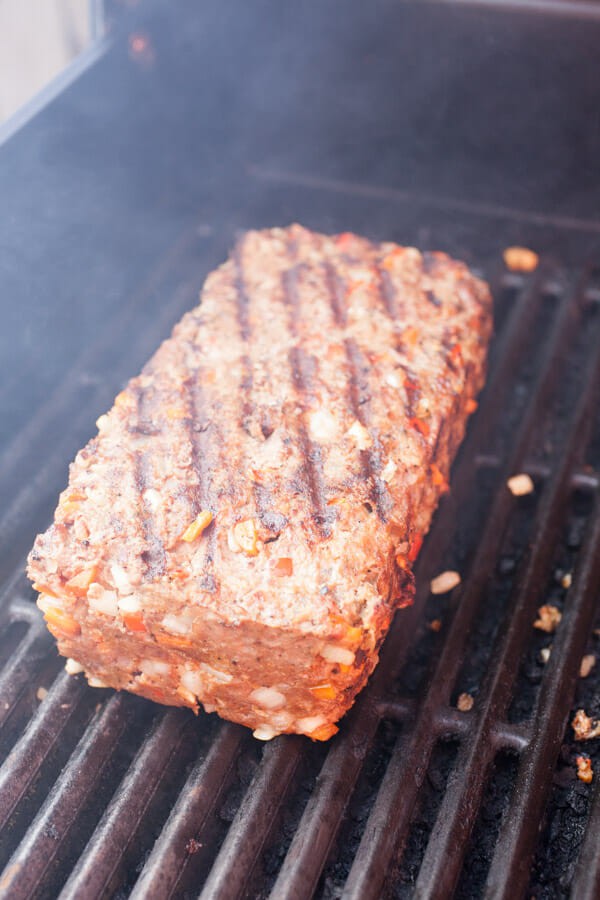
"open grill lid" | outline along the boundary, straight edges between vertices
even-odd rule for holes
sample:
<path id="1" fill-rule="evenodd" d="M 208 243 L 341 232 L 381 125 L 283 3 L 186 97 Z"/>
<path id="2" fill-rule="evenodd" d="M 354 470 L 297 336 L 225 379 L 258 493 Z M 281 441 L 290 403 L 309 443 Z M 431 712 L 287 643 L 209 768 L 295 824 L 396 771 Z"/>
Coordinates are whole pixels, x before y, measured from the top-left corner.
<path id="1" fill-rule="evenodd" d="M 578 705 L 598 715 L 598 670 L 579 680 L 581 656 L 600 652 L 594 631 L 600 568 L 600 511 L 597 498 L 600 461 L 600 271 L 584 262 L 600 258 L 599 188 L 587 169 L 598 150 L 586 112 L 598 108 L 600 79 L 589 79 L 589 59 L 599 34 L 592 21 L 426 5 L 381 3 L 368 8 L 317 4 L 284 11 L 267 2 L 230 8 L 182 3 L 178 14 L 147 4 L 147 19 L 126 22 L 98 63 L 0 149 L 3 202 L 2 240 L 12 252 L 0 272 L 3 322 L 0 393 L 5 424 L 0 461 L 0 564 L 3 581 L 0 653 L 0 857 L 2 890 L 12 897 L 258 897 L 400 897 L 561 895 L 593 899 L 600 889 L 598 773 L 590 786 L 576 778 L 576 755 L 600 765 L 596 742 L 575 744 L 569 722 Z M 238 228 L 286 222 L 293 218 L 329 231 L 350 229 L 463 256 L 490 278 L 496 302 L 496 329 L 488 385 L 453 472 L 451 495 L 442 503 L 418 564 L 416 605 L 398 614 L 377 671 L 336 738 L 324 747 L 294 736 L 259 745 L 246 730 L 209 716 L 163 709 L 134 697 L 92 690 L 63 672 L 21 570 L 33 534 L 44 527 L 69 460 L 128 375 L 136 371 L 184 310 L 193 305 L 205 273 L 223 257 Z M 507 272 L 500 251 L 513 243 L 531 244 L 542 261 L 530 276 Z M 450 595 L 430 595 L 429 580 L 447 568 L 461 572 L 462 584 Z M 553 635 L 532 626 L 544 602 L 561 609 L 562 619 Z M 506 487 L 507 478 L 523 471 L 533 476 L 535 492 L 517 499 Z M 525 91 L 535 73 L 536 92 Z"/>

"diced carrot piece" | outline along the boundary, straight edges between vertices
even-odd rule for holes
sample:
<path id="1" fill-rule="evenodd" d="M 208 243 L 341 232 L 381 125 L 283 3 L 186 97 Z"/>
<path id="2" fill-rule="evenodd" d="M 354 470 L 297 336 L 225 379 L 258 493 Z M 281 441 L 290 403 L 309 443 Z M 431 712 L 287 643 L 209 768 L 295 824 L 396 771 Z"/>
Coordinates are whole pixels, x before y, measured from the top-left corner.
<path id="1" fill-rule="evenodd" d="M 202 510 L 195 519 L 190 523 L 181 536 L 181 539 L 186 542 L 192 542 L 209 526 L 213 519 L 213 516 L 211 512 L 207 510 Z"/>
<path id="2" fill-rule="evenodd" d="M 157 641 L 161 644 L 175 649 L 188 650 L 193 646 L 193 640 L 182 635 L 169 634 L 165 632 L 157 632 L 155 635 Z"/>
<path id="3" fill-rule="evenodd" d="M 424 437 L 428 437 L 430 430 L 429 424 L 425 420 L 415 417 L 411 417 L 409 421 L 410 426 L 416 430 Z"/>
<path id="4" fill-rule="evenodd" d="M 50 589 L 47 585 L 36 582 L 33 585 L 33 589 L 41 594 L 45 594 L 49 596 L 54 598 L 58 598 L 59 594 L 58 596 L 52 589 Z"/>
<path id="5" fill-rule="evenodd" d="M 291 558 L 282 557 L 277 559 L 274 564 L 272 570 L 274 574 L 279 577 L 290 577 L 293 573 L 293 562 Z"/>
<path id="6" fill-rule="evenodd" d="M 346 631 L 345 639 L 351 643 L 357 643 L 361 640 L 363 635 L 363 631 L 361 628 L 353 626 L 349 626 Z"/>
<path id="7" fill-rule="evenodd" d="M 78 573 L 65 583 L 65 589 L 66 592 L 75 596 L 82 597 L 86 596 L 89 586 L 96 578 L 98 566 L 94 565 L 93 566 Z"/>
<path id="8" fill-rule="evenodd" d="M 408 556 L 409 562 L 414 562 L 417 558 L 423 543 L 423 535 L 417 535 L 411 544 Z"/>
<path id="9" fill-rule="evenodd" d="M 76 636 L 80 634 L 80 627 L 74 618 L 58 607 L 47 607 L 44 613 L 44 616 L 49 629 L 53 633 L 55 637 L 60 637 L 64 635 L 71 636 Z"/>
<path id="10" fill-rule="evenodd" d="M 339 731 L 338 727 L 332 724 L 324 724 L 310 733 L 310 738 L 319 741 L 326 741 Z"/>
<path id="11" fill-rule="evenodd" d="M 328 684 L 323 684 L 325 685 L 320 685 L 310 688 L 311 693 L 318 699 L 325 700 L 331 700 L 336 698 L 337 694 L 335 689 L 332 685 Z"/>
<path id="12" fill-rule="evenodd" d="M 386 255 L 381 264 L 384 269 L 388 271 L 394 268 L 395 262 L 401 258 L 403 254 L 403 249 L 398 247 L 392 250 Z"/>
<path id="13" fill-rule="evenodd" d="M 401 336 L 402 342 L 406 344 L 411 348 L 415 347 L 418 341 L 419 337 L 419 332 L 417 328 L 412 325 L 404 330 Z"/>
<path id="14" fill-rule="evenodd" d="M 129 631 L 136 632 L 146 632 L 147 630 L 143 619 L 141 613 L 127 613 L 122 615 L 124 625 Z"/>
<path id="15" fill-rule="evenodd" d="M 466 411 L 469 415 L 473 413 L 477 410 L 478 406 L 477 401 L 471 398 L 467 401 L 466 406 Z"/>

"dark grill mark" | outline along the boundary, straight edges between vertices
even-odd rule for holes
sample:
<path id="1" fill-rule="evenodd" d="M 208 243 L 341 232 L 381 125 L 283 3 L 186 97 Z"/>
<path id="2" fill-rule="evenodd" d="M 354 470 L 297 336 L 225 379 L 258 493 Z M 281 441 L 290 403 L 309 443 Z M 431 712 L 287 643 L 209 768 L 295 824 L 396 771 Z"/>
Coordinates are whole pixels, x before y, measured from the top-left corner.
<path id="1" fill-rule="evenodd" d="M 392 502 L 385 485 L 376 474 L 381 468 L 380 444 L 373 434 L 370 426 L 368 378 L 367 376 L 368 368 L 355 341 L 349 337 L 343 340 L 349 374 L 349 389 L 348 393 L 349 405 L 358 421 L 368 430 L 373 447 L 363 451 L 359 451 L 364 478 L 370 486 L 370 495 L 377 509 L 379 518 L 385 522 L 392 506 Z M 326 263 L 327 281 L 329 289 L 329 298 L 334 319 L 338 325 L 346 323 L 345 296 L 345 283 L 331 263 Z"/>
<path id="2" fill-rule="evenodd" d="M 189 488 L 190 519 L 192 520 L 205 508 L 214 514 L 218 513 L 211 487 L 216 463 L 215 455 L 218 444 L 214 433 L 215 428 L 207 417 L 206 404 L 202 382 L 202 369 L 194 369 L 190 376 L 182 383 L 184 400 L 188 414 L 184 422 L 187 427 L 187 437 L 191 448 L 193 468 L 197 476 L 197 484 Z M 206 548 L 205 565 L 209 566 L 214 559 L 216 546 L 216 530 L 212 524 L 206 532 Z M 197 345 L 193 346 L 197 350 Z"/>
<path id="3" fill-rule="evenodd" d="M 243 239 L 238 244 L 233 256 L 236 274 L 237 319 L 242 340 L 251 347 L 252 331 L 249 314 L 251 298 L 246 287 L 243 263 Z M 248 352 L 242 357 L 243 373 L 240 385 L 240 390 L 242 394 L 242 411 L 241 426 L 245 433 L 252 439 L 256 439 L 257 435 L 253 433 L 252 424 L 257 420 L 257 411 L 254 407 L 251 396 L 253 387 L 252 364 L 251 356 Z M 265 527 L 269 527 L 265 522 L 265 518 L 268 514 L 272 501 L 270 492 L 262 486 L 254 483 L 252 489 L 255 502 L 259 517 Z M 267 411 L 261 410 L 259 428 L 265 440 L 273 433 Z"/>
<path id="4" fill-rule="evenodd" d="M 304 481 L 308 488 L 308 492 L 313 508 L 312 517 L 321 535 L 328 538 L 331 534 L 331 526 L 334 515 L 327 507 L 325 497 L 325 487 L 321 454 L 321 448 L 311 440 L 305 422 L 298 422 L 298 438 L 304 461 Z M 289 358 L 292 380 L 297 395 L 298 403 L 306 415 L 307 399 L 311 382 L 311 371 L 314 367 L 300 347 L 296 346 L 290 350 Z M 301 321 L 299 292 L 297 283 L 299 267 L 295 265 L 282 273 L 282 282 L 284 301 L 289 309 L 289 325 L 292 336 L 296 339 L 300 338 Z M 291 258 L 295 258 L 295 244 L 287 247 Z"/>
<path id="5" fill-rule="evenodd" d="M 380 442 L 369 426 L 369 414 L 368 383 L 362 374 L 365 367 L 358 345 L 353 339 L 345 339 L 344 344 L 350 372 L 350 395 L 351 403 L 355 416 L 368 431 L 372 441 L 372 447 L 366 450 L 360 451 L 362 469 L 365 478 L 371 486 L 370 494 L 375 504 L 379 518 L 385 523 L 392 508 L 392 502 L 384 482 L 378 477 L 377 473 L 382 467 Z"/>
<path id="6" fill-rule="evenodd" d="M 435 295 L 433 291 L 429 290 L 425 290 L 425 296 L 428 301 L 433 305 L 439 309 L 442 305 L 442 301 Z"/>
<path id="7" fill-rule="evenodd" d="M 375 267 L 378 280 L 380 297 L 386 312 L 390 319 L 395 320 L 398 318 L 398 306 L 396 292 L 390 276 L 386 270 L 382 268 L 380 261 L 376 258 Z"/>
<path id="8" fill-rule="evenodd" d="M 233 258 L 235 273 L 236 303 L 236 313 L 240 335 L 244 343 L 248 345 L 251 337 L 251 327 L 249 313 L 250 299 L 246 289 L 243 265 L 243 238 L 237 245 L 233 254 Z M 250 436 L 253 412 L 251 400 L 251 394 L 253 383 L 251 359 L 249 354 L 245 353 L 241 358 L 242 368 L 242 377 L 240 385 L 240 391 L 242 395 L 241 428 Z"/>
<path id="9" fill-rule="evenodd" d="M 254 492 L 259 518 L 264 527 L 277 536 L 286 526 L 288 521 L 286 517 L 280 513 L 272 509 L 272 496 L 270 491 L 266 486 L 259 484 L 255 484 L 254 488 Z"/>
<path id="10" fill-rule="evenodd" d="M 323 264 L 325 272 L 329 298 L 332 312 L 335 323 L 341 328 L 345 327 L 347 323 L 347 313 L 345 293 L 345 286 L 332 263 L 328 261 Z"/>
<path id="11" fill-rule="evenodd" d="M 138 496 L 140 524 L 140 529 L 146 544 L 146 549 L 142 551 L 141 556 L 144 566 L 144 572 L 143 577 L 144 581 L 153 581 L 166 573 L 166 562 L 165 549 L 161 540 L 155 531 L 153 514 L 144 498 L 144 493 L 152 484 L 150 475 L 151 469 L 151 464 L 148 451 L 136 451 L 133 456 L 134 474 L 134 480 Z"/>
<path id="12" fill-rule="evenodd" d="M 153 486 L 152 479 L 152 464 L 151 459 L 152 453 L 150 449 L 133 451 L 133 468 L 134 482 L 137 493 L 140 530 L 146 545 L 141 554 L 141 558 L 144 564 L 143 580 L 152 582 L 166 572 L 166 558 L 164 546 L 156 531 L 153 513 L 144 497 L 144 491 Z M 148 400 L 146 393 L 140 388 L 132 385 L 132 392 L 136 398 L 138 422 L 145 421 L 146 417 L 146 404 Z"/>

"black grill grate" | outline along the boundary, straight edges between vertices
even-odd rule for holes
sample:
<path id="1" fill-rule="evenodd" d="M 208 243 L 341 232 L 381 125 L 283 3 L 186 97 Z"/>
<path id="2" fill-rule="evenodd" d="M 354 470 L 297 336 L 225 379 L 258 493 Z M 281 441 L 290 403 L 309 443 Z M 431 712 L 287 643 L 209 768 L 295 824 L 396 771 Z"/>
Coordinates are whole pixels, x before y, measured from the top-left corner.
<path id="1" fill-rule="evenodd" d="M 600 871 L 597 843 L 600 798 L 591 806 L 592 787 L 576 782 L 570 721 L 581 658 L 592 639 L 600 572 L 600 510 L 597 499 L 600 368 L 600 309 L 594 272 L 585 270 L 577 277 L 541 266 L 531 277 L 492 271 L 498 325 L 487 387 L 453 472 L 451 495 L 442 503 L 418 564 L 418 592 L 415 607 L 398 613 L 376 673 L 335 739 L 324 747 L 293 736 L 262 746 L 241 728 L 208 716 L 161 709 L 137 698 L 96 691 L 63 673 L 18 566 L 2 553 L 8 572 L 0 685 L 0 745 L 6 754 L 0 773 L 2 891 L 9 897 L 221 897 L 376 897 L 517 896 L 545 881 L 558 793 L 579 798 L 579 841 L 571 845 L 568 891 L 581 900 L 599 895 Z M 195 231 L 168 253 L 122 320 L 109 323 L 91 356 L 100 371 L 119 356 L 109 338 L 158 280 L 172 302 L 137 338 L 133 356 L 144 357 L 167 325 L 188 305 L 201 278 Z M 47 457 L 38 484 L 50 485 L 46 493 L 26 488 L 15 492 L 0 528 L 15 527 L 22 535 L 47 510 L 64 465 L 64 453 L 81 441 L 89 424 L 84 408 Z M 24 455 L 53 420 L 61 424 L 80 405 L 81 373 L 90 369 L 79 362 L 47 406 L 35 415 L 2 464 L 9 475 L 17 446 Z M 549 637 L 532 628 L 537 608 L 549 598 L 564 611 L 557 633 Z M 450 597 L 429 596 L 428 580 L 447 566 L 460 569 L 464 580 Z M 530 471 L 537 487 L 533 496 L 514 498 L 505 486 L 508 476 Z M 456 709 L 457 696 L 464 691 L 475 697 L 470 712 Z M 106 387 L 93 382 L 94 403 L 107 403 Z M 559 575 L 573 571 L 572 587 L 562 588 Z M 547 664 L 540 663 L 539 649 L 553 648 Z M 120 363 L 125 374 L 137 360 L 130 355 Z M 592 696 L 593 671 L 584 688 Z"/>

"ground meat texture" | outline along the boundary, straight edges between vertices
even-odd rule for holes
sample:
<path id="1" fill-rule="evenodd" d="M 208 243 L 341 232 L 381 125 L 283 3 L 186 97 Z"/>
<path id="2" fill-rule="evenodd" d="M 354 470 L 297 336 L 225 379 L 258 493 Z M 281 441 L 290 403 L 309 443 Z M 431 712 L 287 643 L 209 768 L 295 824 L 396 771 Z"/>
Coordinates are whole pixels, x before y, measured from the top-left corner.
<path id="1" fill-rule="evenodd" d="M 227 262 L 207 277 L 198 307 L 186 315 L 138 376 L 117 397 L 111 410 L 98 420 L 98 435 L 77 455 L 50 528 L 37 539 L 28 564 L 48 626 L 73 672 L 83 669 L 92 684 L 125 689 L 165 704 L 203 708 L 250 727 L 263 740 L 287 731 L 327 740 L 376 665 L 380 645 L 396 609 L 412 602 L 412 567 L 441 493 L 447 490 L 450 466 L 484 379 L 486 350 L 491 328 L 491 301 L 487 286 L 446 255 L 369 241 L 351 234 L 324 236 L 296 226 L 246 233 Z"/>

